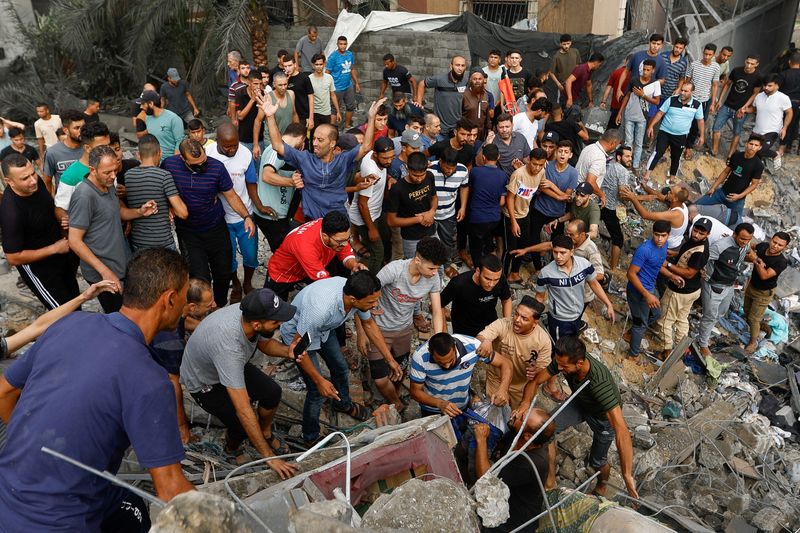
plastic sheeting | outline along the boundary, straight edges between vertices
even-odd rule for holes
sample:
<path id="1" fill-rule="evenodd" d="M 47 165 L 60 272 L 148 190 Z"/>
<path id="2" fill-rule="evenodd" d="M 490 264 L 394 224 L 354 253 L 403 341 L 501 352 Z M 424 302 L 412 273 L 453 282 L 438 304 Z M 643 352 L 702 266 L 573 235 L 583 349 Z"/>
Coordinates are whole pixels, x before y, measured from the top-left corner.
<path id="1" fill-rule="evenodd" d="M 356 13 L 350 13 L 346 10 L 342 10 L 339 15 L 331 37 L 326 46 L 324 52 L 327 58 L 336 48 L 336 39 L 340 36 L 346 36 L 348 40 L 348 47 L 352 45 L 359 35 L 364 32 L 380 31 L 392 28 L 404 27 L 409 30 L 430 31 L 448 23 L 454 19 L 457 15 L 436 15 L 402 12 L 373 11 L 366 18 Z"/>

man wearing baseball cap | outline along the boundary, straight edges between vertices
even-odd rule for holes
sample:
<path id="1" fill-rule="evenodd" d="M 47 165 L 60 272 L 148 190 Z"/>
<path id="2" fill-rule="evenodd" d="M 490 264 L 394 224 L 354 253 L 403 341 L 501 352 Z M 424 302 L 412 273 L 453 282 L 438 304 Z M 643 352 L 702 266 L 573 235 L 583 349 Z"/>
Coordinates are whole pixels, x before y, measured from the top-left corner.
<path id="1" fill-rule="evenodd" d="M 351 224 L 356 228 L 362 244 L 366 249 L 366 253 L 362 253 L 366 265 L 372 274 L 377 274 L 383 265 L 385 250 L 391 250 L 391 234 L 385 220 L 382 209 L 386 184 L 387 169 L 391 166 L 394 156 L 394 144 L 392 140 L 385 137 L 376 139 L 373 150 L 362 159 L 360 166 L 361 175 L 369 184 L 366 188 L 356 191 L 349 209 L 349 216 Z M 412 131 L 416 136 L 420 135 Z"/>
<path id="2" fill-rule="evenodd" d="M 160 91 L 161 107 L 173 112 L 183 120 L 185 126 L 194 118 L 200 116 L 200 112 L 190 91 L 189 91 L 187 82 L 181 79 L 177 69 L 173 67 L 167 70 L 167 83 L 161 84 Z"/>
<path id="3" fill-rule="evenodd" d="M 135 100 L 145 114 L 145 121 L 146 129 L 143 133 L 150 133 L 158 139 L 162 154 L 162 161 L 168 157 L 179 153 L 179 146 L 184 137 L 184 125 L 182 119 L 175 113 L 162 107 L 162 100 L 158 93 L 152 90 L 145 90 L 139 98 Z"/>
<path id="4" fill-rule="evenodd" d="M 552 230 L 560 223 L 575 219 L 582 219 L 589 230 L 589 238 L 593 239 L 597 239 L 599 229 L 600 215 L 600 208 L 597 203 L 592 201 L 591 198 L 594 191 L 592 185 L 587 182 L 584 182 L 577 185 L 574 197 L 567 210 L 566 214 L 557 218 L 548 224 Z"/>
<path id="5" fill-rule="evenodd" d="M 661 299 L 662 316 L 656 324 L 664 343 L 664 348 L 659 357 L 664 361 L 673 350 L 673 340 L 680 342 L 689 332 L 688 316 L 693 304 L 701 295 L 701 273 L 709 258 L 709 242 L 708 237 L 712 228 L 712 221 L 706 217 L 701 217 L 694 223 L 688 239 L 684 240 L 677 254 L 669 258 L 666 266 L 661 268 L 661 272 L 669 281 Z"/>
<path id="6" fill-rule="evenodd" d="M 228 306 L 211 314 L 201 322 L 187 343 L 180 369 L 181 381 L 194 399 L 204 410 L 220 419 L 226 427 L 225 451 L 235 456 L 240 455 L 239 449 L 246 437 L 263 458 L 288 453 L 285 443 L 273 433 L 272 420 L 281 398 L 281 387 L 250 361 L 257 349 L 269 356 L 293 358 L 294 342 L 289 347 L 270 337 L 281 324 L 295 316 L 296 307 L 282 300 L 270 289 L 253 290 L 237 305 Z M 280 459 L 268 462 L 269 467 L 285 479 L 295 474 L 295 467 Z M 310 358 L 304 357 L 297 363 L 307 371 L 313 372 Z M 251 406 L 253 399 L 259 402 L 256 414 Z"/>

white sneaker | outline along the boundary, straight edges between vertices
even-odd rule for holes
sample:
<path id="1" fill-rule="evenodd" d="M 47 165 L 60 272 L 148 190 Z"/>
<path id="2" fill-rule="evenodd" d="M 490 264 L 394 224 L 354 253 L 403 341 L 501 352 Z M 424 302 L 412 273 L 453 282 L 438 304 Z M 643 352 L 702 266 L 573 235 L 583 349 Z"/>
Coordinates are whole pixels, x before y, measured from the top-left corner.
<path id="1" fill-rule="evenodd" d="M 777 153 L 777 154 L 773 159 L 774 170 L 778 170 L 781 168 L 782 164 L 782 156 L 780 153 Z"/>

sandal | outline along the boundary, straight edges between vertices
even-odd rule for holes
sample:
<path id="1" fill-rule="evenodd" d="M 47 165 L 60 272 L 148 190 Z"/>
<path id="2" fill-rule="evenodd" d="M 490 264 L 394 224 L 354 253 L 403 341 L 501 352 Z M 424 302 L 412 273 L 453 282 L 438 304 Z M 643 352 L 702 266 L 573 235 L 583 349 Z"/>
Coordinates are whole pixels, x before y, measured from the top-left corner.
<path id="1" fill-rule="evenodd" d="M 413 320 L 414 327 L 421 333 L 428 333 L 432 330 L 430 324 L 424 316 L 420 314 L 414 315 Z"/>
<path id="2" fill-rule="evenodd" d="M 291 453 L 291 451 L 288 445 L 283 438 L 273 432 L 269 437 L 264 437 L 268 445 L 276 455 L 285 455 Z"/>
<path id="3" fill-rule="evenodd" d="M 344 410 L 334 407 L 334 410 L 338 412 L 344 413 L 353 418 L 361 422 L 369 420 L 372 416 L 370 411 L 363 405 L 353 402 L 349 410 Z"/>

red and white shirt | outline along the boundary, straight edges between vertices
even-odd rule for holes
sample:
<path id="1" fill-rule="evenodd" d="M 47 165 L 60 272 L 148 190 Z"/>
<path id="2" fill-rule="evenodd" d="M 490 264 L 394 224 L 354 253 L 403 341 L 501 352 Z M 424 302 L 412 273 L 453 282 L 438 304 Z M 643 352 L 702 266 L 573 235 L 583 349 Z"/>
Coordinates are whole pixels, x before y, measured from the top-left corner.
<path id="1" fill-rule="evenodd" d="M 307 279 L 314 281 L 330 277 L 330 273 L 325 268 L 333 258 L 337 257 L 344 263 L 351 258 L 355 259 L 354 253 L 349 243 L 345 244 L 341 251 L 337 252 L 323 243 L 322 236 L 322 219 L 318 219 L 306 223 L 291 231 L 269 261 L 268 266 L 269 279 L 275 282 L 284 283 L 292 283 Z"/>

